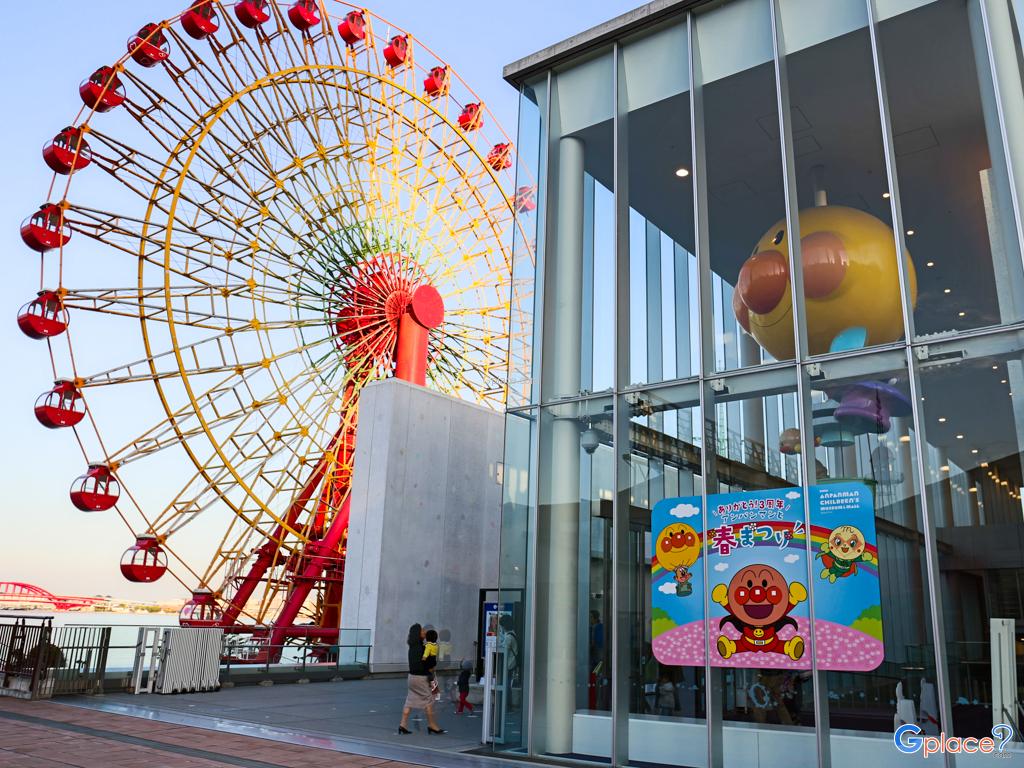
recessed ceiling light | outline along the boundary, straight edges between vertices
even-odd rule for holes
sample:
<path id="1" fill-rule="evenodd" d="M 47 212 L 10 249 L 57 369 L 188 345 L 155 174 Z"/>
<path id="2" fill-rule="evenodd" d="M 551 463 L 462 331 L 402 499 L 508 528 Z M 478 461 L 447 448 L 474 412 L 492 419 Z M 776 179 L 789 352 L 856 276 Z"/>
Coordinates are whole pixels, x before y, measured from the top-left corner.
<path id="1" fill-rule="evenodd" d="M 998 370 L 998 365 L 992 365 L 992 369 L 994 370 Z"/>
<path id="2" fill-rule="evenodd" d="M 977 489 L 973 486 L 968 489 L 969 494 L 970 493 L 976 493 L 977 491 Z"/>
<path id="3" fill-rule="evenodd" d="M 934 262 L 932 261 L 930 261 L 926 263 L 926 266 L 930 268 L 930 267 L 934 267 Z"/>
<path id="4" fill-rule="evenodd" d="M 978 454 L 980 450 L 976 449 L 971 449 L 971 453 L 974 454 Z"/>
<path id="5" fill-rule="evenodd" d="M 909 435 L 904 435 L 899 438 L 899 441 L 905 443 L 910 442 L 910 438 Z"/>
<path id="6" fill-rule="evenodd" d="M 882 196 L 884 200 L 885 199 L 889 199 L 891 195 L 890 194 L 889 192 L 884 192 Z"/>
<path id="7" fill-rule="evenodd" d="M 949 294 L 951 293 L 951 289 L 949 288 L 945 288 L 944 291 L 945 294 Z"/>
<path id="8" fill-rule="evenodd" d="M 986 468 L 989 466 L 988 462 L 982 462 L 979 467 Z"/>
<path id="9" fill-rule="evenodd" d="M 945 418 L 947 417 L 939 417 L 938 419 L 939 423 L 945 423 L 947 419 Z"/>
<path id="10" fill-rule="evenodd" d="M 967 314 L 963 311 L 960 311 L 958 314 L 959 317 L 963 317 Z"/>
<path id="11" fill-rule="evenodd" d="M 956 437 L 956 439 L 960 440 L 964 439 L 964 435 L 962 434 L 957 434 Z"/>
<path id="12" fill-rule="evenodd" d="M 949 472 L 951 468 L 947 465 L 943 465 L 940 467 L 940 471 L 945 472 Z"/>
<path id="13" fill-rule="evenodd" d="M 1001 379 L 1000 382 L 1002 384 L 1006 384 L 1007 382 L 1007 380 L 1005 379 Z"/>
<path id="14" fill-rule="evenodd" d="M 675 172 L 676 177 L 684 178 L 690 175 L 690 170 L 684 167 L 679 167 Z"/>
<path id="15" fill-rule="evenodd" d="M 911 229 L 908 229 L 906 232 L 907 236 L 912 236 L 915 234 L 915 230 Z"/>

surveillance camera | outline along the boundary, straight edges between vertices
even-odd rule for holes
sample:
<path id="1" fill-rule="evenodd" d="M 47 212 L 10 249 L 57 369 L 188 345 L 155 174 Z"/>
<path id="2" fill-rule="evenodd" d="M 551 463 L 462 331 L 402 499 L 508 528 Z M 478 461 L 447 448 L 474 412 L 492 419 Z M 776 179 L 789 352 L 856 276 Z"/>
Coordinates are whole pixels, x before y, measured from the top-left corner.
<path id="1" fill-rule="evenodd" d="M 591 427 L 582 432 L 580 440 L 581 445 L 587 454 L 593 454 L 600 444 L 600 437 L 597 431 Z"/>

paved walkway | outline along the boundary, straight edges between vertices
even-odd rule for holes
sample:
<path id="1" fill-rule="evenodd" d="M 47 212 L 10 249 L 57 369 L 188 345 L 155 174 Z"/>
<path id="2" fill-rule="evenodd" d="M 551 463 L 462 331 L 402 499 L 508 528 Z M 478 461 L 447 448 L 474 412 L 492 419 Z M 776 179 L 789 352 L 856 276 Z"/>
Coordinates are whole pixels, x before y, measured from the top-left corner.
<path id="1" fill-rule="evenodd" d="M 454 715 L 454 705 L 444 700 L 436 708 L 438 723 L 449 732 L 442 736 L 428 734 L 421 713 L 414 713 L 409 725 L 414 734 L 399 736 L 396 732 L 407 690 L 406 678 L 370 678 L 360 680 L 224 688 L 216 692 L 175 695 L 150 695 L 110 694 L 100 697 L 63 697 L 59 700 L 87 707 L 100 707 L 109 712 L 147 717 L 157 720 L 250 735 L 258 733 L 268 738 L 290 738 L 297 734 L 326 739 L 338 749 L 364 754 L 377 754 L 381 746 L 462 752 L 480 748 L 482 720 L 479 716 Z M 397 759 L 395 751 L 388 751 L 386 757 Z"/>
<path id="2" fill-rule="evenodd" d="M 438 723 L 449 732 L 441 736 L 427 734 L 422 715 L 409 721 L 413 734 L 400 736 L 396 732 L 406 691 L 406 679 L 377 678 L 350 681 L 225 688 L 217 692 L 161 696 L 118 694 L 61 698 L 36 703 L 0 697 L 0 768 L 57 768 L 61 766 L 128 768 L 151 768 L 226 765 L 259 768 L 318 768 L 329 765 L 339 768 L 505 768 L 509 763 L 479 752 L 482 723 L 478 714 L 456 716 L 449 701 L 437 705 Z"/>
<path id="3" fill-rule="evenodd" d="M 67 766 L 86 768 L 211 768 L 217 766 L 238 766 L 246 768 L 410 768 L 413 764 L 396 762 L 386 759 L 341 753 L 330 749 L 276 742 L 256 737 L 211 731 L 182 725 L 152 721 L 48 701 L 34 702 L 0 698 L 0 768 L 61 768 Z"/>

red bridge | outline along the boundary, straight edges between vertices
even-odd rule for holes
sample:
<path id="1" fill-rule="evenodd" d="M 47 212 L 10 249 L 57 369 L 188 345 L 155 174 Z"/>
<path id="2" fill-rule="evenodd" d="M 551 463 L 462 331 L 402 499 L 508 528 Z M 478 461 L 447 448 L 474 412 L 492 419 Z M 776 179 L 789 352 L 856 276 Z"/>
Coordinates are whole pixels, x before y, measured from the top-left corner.
<path id="1" fill-rule="evenodd" d="M 55 610 L 64 611 L 93 606 L 107 602 L 106 598 L 96 597 L 62 596 L 55 595 L 38 586 L 22 583 L 0 581 L 0 607 L 7 606 L 52 606 Z"/>

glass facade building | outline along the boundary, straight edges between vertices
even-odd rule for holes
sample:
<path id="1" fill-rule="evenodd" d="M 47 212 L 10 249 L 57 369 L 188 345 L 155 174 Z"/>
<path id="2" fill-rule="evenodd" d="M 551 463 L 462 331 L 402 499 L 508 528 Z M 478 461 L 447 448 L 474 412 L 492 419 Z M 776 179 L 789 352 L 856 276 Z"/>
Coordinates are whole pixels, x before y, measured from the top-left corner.
<path id="1" fill-rule="evenodd" d="M 892 738 L 896 723 L 914 721 L 927 733 L 983 737 L 1000 721 L 1020 726 L 1024 684 L 1024 259 L 1024 108 L 1021 0 L 727 0 L 720 2 L 657 2 L 505 69 L 520 93 L 519 268 L 512 301 L 531 311 L 532 325 L 515 329 L 527 364 L 509 373 L 499 598 L 510 605 L 517 647 L 514 669 L 507 668 L 495 750 L 569 761 L 697 766 L 851 766 L 903 764 Z M 664 498 L 814 485 L 852 480 L 869 485 L 875 504 L 881 604 L 885 660 L 871 673 L 665 666 L 652 657 L 651 508 Z M 888 386 L 901 405 L 858 429 L 836 419 L 837 400 L 864 383 Z M 959 755 L 957 765 L 980 765 L 989 755 Z M 1024 764 L 1022 745 L 1013 741 L 1011 764 Z"/>

